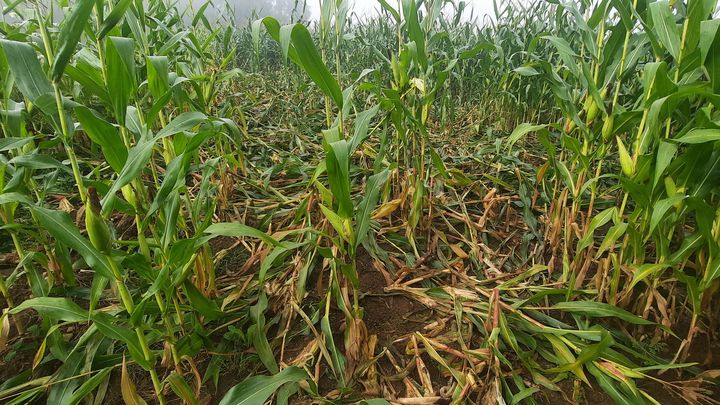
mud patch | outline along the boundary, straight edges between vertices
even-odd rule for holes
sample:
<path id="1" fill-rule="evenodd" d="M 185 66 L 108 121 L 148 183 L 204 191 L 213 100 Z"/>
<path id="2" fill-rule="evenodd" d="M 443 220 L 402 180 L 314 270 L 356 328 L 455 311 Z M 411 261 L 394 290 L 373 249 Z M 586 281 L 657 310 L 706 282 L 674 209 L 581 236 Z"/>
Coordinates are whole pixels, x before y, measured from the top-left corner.
<path id="1" fill-rule="evenodd" d="M 368 333 L 377 335 L 379 347 L 390 345 L 393 341 L 404 338 L 413 333 L 422 329 L 430 320 L 431 311 L 420 303 L 396 292 L 386 294 L 387 281 L 384 275 L 372 265 L 372 258 L 364 252 L 358 258 L 357 266 L 359 275 L 360 290 L 363 294 L 360 303 L 364 311 L 363 319 L 368 329 Z"/>
<path id="2" fill-rule="evenodd" d="M 391 345 L 393 341 L 404 338 L 413 333 L 421 330 L 428 322 L 429 310 L 419 303 L 401 295 L 390 295 L 388 296 L 367 296 L 360 301 L 364 309 L 364 318 L 369 334 L 374 334 L 378 336 L 379 346 Z"/>

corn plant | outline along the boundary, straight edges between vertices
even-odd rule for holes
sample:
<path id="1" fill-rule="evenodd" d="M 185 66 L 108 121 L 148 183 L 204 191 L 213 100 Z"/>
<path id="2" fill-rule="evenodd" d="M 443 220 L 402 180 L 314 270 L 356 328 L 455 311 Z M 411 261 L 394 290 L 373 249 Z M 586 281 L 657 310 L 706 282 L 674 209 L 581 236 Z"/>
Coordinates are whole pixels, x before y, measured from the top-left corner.
<path id="1" fill-rule="evenodd" d="M 48 356 L 63 363 L 53 374 L 24 382 L 25 391 L 10 388 L 14 402 L 23 402 L 47 392 L 48 401 L 77 403 L 107 381 L 111 369 L 122 366 L 123 397 L 127 401 L 139 400 L 127 371 L 124 350 L 133 362 L 148 372 L 158 401 L 164 403 L 166 384 L 187 401 L 194 396 L 183 376 L 183 362 L 196 371 L 185 328 L 204 329 L 190 314 L 214 320 L 222 313 L 214 302 L 215 277 L 204 232 L 213 217 L 212 161 L 203 172 L 198 191 L 187 189 L 184 179 L 203 161 L 197 150 L 210 138 L 228 137 L 233 145 L 241 134 L 231 121 L 207 117 L 217 80 L 187 79 L 171 71 L 169 53 L 178 41 L 166 43 L 159 56 L 151 54 L 154 39 L 141 5 L 124 2 L 112 5 L 90 2 L 75 2 L 55 32 L 48 30 L 52 16 L 45 16 L 38 4 L 33 7 L 36 31 L 18 32 L 1 42 L 5 80 L 3 126 L 7 148 L 16 156 L 3 165 L 16 180 L 3 190 L 3 223 L 9 226 L 34 296 L 11 308 L 3 317 L 12 317 L 31 307 L 41 315 L 45 339 L 35 355 L 35 367 Z M 91 269 L 93 276 L 86 298 L 90 308 L 82 308 L 70 297 L 54 296 L 49 289 L 69 289 L 77 283 L 71 251 L 82 257 L 79 267 Z M 44 250 L 27 257 L 18 238 L 25 230 L 13 225 L 20 212 L 27 213 L 41 232 L 35 238 L 44 242 Z M 47 192 L 58 187 L 58 179 L 69 174 L 77 194 L 61 201 L 60 210 L 47 208 Z M 107 220 L 117 213 L 134 219 L 136 239 L 123 238 Z M 114 341 L 124 345 L 113 362 L 98 370 L 92 364 L 98 349 L 115 354 Z M 65 342 L 59 330 L 75 323 L 87 323 L 90 327 L 75 341 Z M 105 160 L 83 160 L 79 154 L 82 139 L 88 139 Z M 162 377 L 157 368 L 159 341 L 164 364 L 173 371 Z M 83 225 L 78 224 L 64 211 L 74 211 L 79 205 L 78 218 L 84 217 Z M 50 171 L 50 176 L 39 185 L 34 171 Z M 133 33 L 132 37 L 119 36 L 121 20 Z M 40 124 L 28 129 L 22 117 L 32 116 Z M 52 157 L 60 147 L 70 167 Z M 70 87 L 73 96 L 94 104 L 82 104 L 63 92 Z M 50 264 L 51 271 L 41 274 L 35 266 Z M 100 303 L 108 299 L 118 303 L 98 310 Z M 186 300 L 194 304 L 190 313 L 180 304 Z M 25 328 L 15 317 L 16 332 L 23 333 Z M 147 79 L 138 91 L 140 70 Z M 186 49 L 197 50 L 198 42 L 189 42 Z M 187 92 L 182 83 L 191 83 L 194 93 Z M 201 107 L 201 111 L 182 111 L 191 106 Z M 164 168 L 153 156 L 161 155 Z M 77 53 L 78 43 L 88 46 Z M 137 290 L 136 277 L 144 288 Z M 96 25 L 90 22 L 94 10 Z M 173 60 L 179 70 L 182 62 Z M 168 108 L 173 97 L 176 106 Z M 100 402 L 105 388 L 98 392 Z M 19 94 L 22 102 L 12 101 Z"/>
<path id="2" fill-rule="evenodd" d="M 579 53 L 566 39 L 549 36 L 542 38 L 556 46 L 556 62 L 532 61 L 527 65 L 541 68 L 566 118 L 558 125 L 520 126 L 511 139 L 536 130 L 551 157 L 541 173 L 555 172 L 548 222 L 554 225 L 546 230 L 546 238 L 553 251 L 553 264 L 562 268 L 563 278 L 573 285 L 582 285 L 592 266 L 599 266 L 595 284 L 603 298 L 613 304 L 628 305 L 635 296 L 634 310 L 646 317 L 653 315 L 667 327 L 674 323 L 658 290 L 675 282 L 661 276 L 671 274 L 689 290 L 692 319 L 684 347 L 692 341 L 698 316 L 710 298 L 704 294 L 716 278 L 713 227 L 705 225 L 715 222 L 714 198 L 710 179 L 716 168 L 715 155 L 706 147 L 714 141 L 702 124 L 681 106 L 708 112 L 712 110 L 715 78 L 712 44 L 716 41 L 715 23 L 711 16 L 716 7 L 715 2 L 632 2 L 604 2 L 589 10 L 592 14 L 587 22 L 579 9 L 567 5 L 564 11 L 578 29 Z M 607 224 L 611 225 L 597 248 L 593 239 L 594 233 Z M 558 156 L 551 138 L 555 129 L 559 131 L 562 148 Z M 683 164 L 700 158 L 705 164 Z M 648 242 L 654 247 L 653 252 L 646 250 Z"/>

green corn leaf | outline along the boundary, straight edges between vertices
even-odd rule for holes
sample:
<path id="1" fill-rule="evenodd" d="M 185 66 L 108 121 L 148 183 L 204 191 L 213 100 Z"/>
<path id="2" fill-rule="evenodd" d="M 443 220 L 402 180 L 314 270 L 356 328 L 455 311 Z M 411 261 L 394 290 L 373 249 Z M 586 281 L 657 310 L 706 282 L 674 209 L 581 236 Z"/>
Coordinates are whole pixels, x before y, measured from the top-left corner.
<path id="1" fill-rule="evenodd" d="M 353 211 L 353 205 L 350 188 L 350 177 L 349 173 L 350 163 L 350 145 L 345 139 L 333 142 L 327 142 L 325 147 L 326 153 L 326 168 L 331 190 L 338 206 L 337 213 L 341 218 L 351 218 Z"/>
<path id="2" fill-rule="evenodd" d="M 575 182 L 572 175 L 565 164 L 562 161 L 558 160 L 554 162 L 556 162 L 556 166 L 558 170 L 561 177 L 570 191 L 574 194 L 575 192 Z"/>
<path id="3" fill-rule="evenodd" d="M 22 13 L 21 12 L 17 7 L 25 3 L 24 2 L 23 0 L 15 0 L 13 1 L 6 1 L 7 6 L 6 7 L 2 9 L 3 14 L 7 14 L 11 12 L 15 12 L 22 18 L 24 18 Z"/>
<path id="4" fill-rule="evenodd" d="M 522 123 L 515 128 L 511 134 L 507 138 L 505 142 L 509 151 L 515 143 L 521 139 L 526 135 L 532 132 L 536 132 L 545 128 L 546 128 L 546 125 L 535 125 L 527 123 Z"/>
<path id="5" fill-rule="evenodd" d="M 209 23 L 209 22 L 205 16 L 205 12 L 207 8 L 211 3 L 211 1 L 207 1 L 200 7 L 193 18 L 191 25 L 194 27 L 197 25 L 198 21 L 202 21 L 204 26 L 210 31 L 212 31 L 212 29 Z"/>
<path id="6" fill-rule="evenodd" d="M 426 54 L 425 39 L 425 34 L 422 29 L 418 17 L 417 3 L 413 0 L 402 0 L 401 4 L 402 8 L 405 25 L 408 33 L 408 37 L 415 43 L 416 51 L 416 56 L 420 65 L 424 68 L 428 65 L 428 62 Z"/>
<path id="7" fill-rule="evenodd" d="M 69 171 L 69 169 L 63 164 L 50 156 L 39 154 L 32 154 L 28 155 L 21 155 L 12 159 L 7 163 L 20 167 L 24 167 L 36 170 L 53 169 L 59 169 Z"/>
<path id="8" fill-rule="evenodd" d="M 170 266 L 164 266 L 157 274 L 154 281 L 144 293 L 143 295 L 143 299 L 150 297 L 162 290 L 168 285 L 170 278 Z M 180 262 L 181 265 L 187 265 L 184 262 Z M 173 262 L 173 265 L 175 265 L 179 262 Z"/>
<path id="9" fill-rule="evenodd" d="M 320 208 L 323 213 L 335 230 L 346 242 L 351 243 L 353 237 L 352 232 L 353 231 L 346 226 L 347 219 L 341 217 L 337 214 L 331 209 L 321 204 L 320 203 Z"/>
<path id="10" fill-rule="evenodd" d="M 90 290 L 89 299 L 89 312 L 93 312 L 96 308 L 109 281 L 107 277 L 102 276 L 101 274 L 97 274 L 93 278 Z"/>
<path id="11" fill-rule="evenodd" d="M 82 402 L 87 397 L 102 383 L 108 378 L 110 373 L 113 369 L 111 366 L 100 370 L 87 379 L 77 390 L 75 390 L 67 401 L 67 405 L 76 405 Z"/>
<path id="12" fill-rule="evenodd" d="M 110 98 L 102 80 L 99 67 L 92 67 L 88 66 L 82 62 L 76 62 L 77 66 L 71 65 L 67 65 L 65 68 L 65 74 L 72 80 L 82 86 L 83 90 L 86 94 L 96 94 L 105 105 L 112 105 Z M 94 69 L 90 72 L 88 70 L 90 69 Z"/>
<path id="13" fill-rule="evenodd" d="M 23 95 L 35 104 L 42 95 L 53 93 L 53 88 L 50 82 L 45 75 L 39 62 L 35 51 L 29 44 L 25 43 L 0 39 L 0 45 L 4 52 L 9 65 L 15 77 L 16 84 Z"/>
<path id="14" fill-rule="evenodd" d="M 682 195 L 677 195 L 669 198 L 663 199 L 657 202 L 653 207 L 651 216 L 650 221 L 650 228 L 647 237 L 652 234 L 655 229 L 659 224 L 664 217 L 668 210 L 678 203 L 684 200 L 687 197 Z"/>
<path id="15" fill-rule="evenodd" d="M 88 265 L 104 277 L 111 279 L 115 278 L 105 255 L 101 254 L 91 243 L 89 240 L 82 236 L 70 217 L 67 213 L 60 211 L 56 211 L 40 207 L 31 207 L 37 218 L 40 225 L 58 240 L 67 246 L 72 248 L 82 255 Z"/>
<path id="16" fill-rule="evenodd" d="M 158 139 L 173 135 L 184 131 L 188 131 L 207 120 L 207 116 L 201 112 L 195 111 L 187 112 L 181 114 L 176 117 L 161 130 L 156 134 L 155 139 Z"/>
<path id="17" fill-rule="evenodd" d="M 378 0 L 381 5 L 382 8 L 392 16 L 396 23 L 400 24 L 401 18 L 399 12 L 390 5 L 388 3 L 386 0 Z"/>
<path id="18" fill-rule="evenodd" d="M 131 38 L 117 37 L 109 37 L 107 41 L 105 50 L 107 71 L 107 81 L 106 85 L 116 119 L 118 123 L 124 123 L 127 109 L 130 99 L 137 89 L 136 78 L 136 68 L 134 56 L 134 42 Z"/>
<path id="19" fill-rule="evenodd" d="M 344 380 L 345 364 L 345 357 L 339 352 L 334 340 L 332 329 L 330 324 L 329 315 L 325 314 L 321 319 L 321 329 L 322 333 L 325 338 L 325 344 L 331 355 L 332 360 L 331 369 L 336 377 L 338 377 L 342 380 Z"/>
<path id="20" fill-rule="evenodd" d="M 189 167 L 189 157 L 184 153 L 177 156 L 167 165 L 165 176 L 161 185 L 157 191 L 155 197 L 147 211 L 147 216 L 146 221 L 150 220 L 152 215 L 165 204 L 171 193 L 175 192 L 184 185 L 185 178 Z"/>
<path id="21" fill-rule="evenodd" d="M 339 108 L 343 108 L 343 98 L 341 88 L 331 74 L 323 62 L 306 27 L 300 24 L 295 24 L 292 30 L 292 41 L 303 69 L 325 94 L 331 98 Z"/>
<path id="22" fill-rule="evenodd" d="M 116 4 L 115 4 L 110 13 L 103 21 L 98 34 L 97 37 L 101 40 L 117 25 L 125 13 L 132 3 L 132 0 L 121 0 Z"/>
<path id="23" fill-rule="evenodd" d="M 706 269 L 700 284 L 701 289 L 704 290 L 708 288 L 716 279 L 720 278 L 720 257 L 716 257 L 710 262 L 709 262 Z"/>
<path id="24" fill-rule="evenodd" d="M 129 150 L 127 159 L 117 178 L 113 183 L 110 189 L 102 201 L 103 213 L 108 210 L 110 206 L 109 201 L 111 201 L 110 197 L 115 195 L 122 187 L 128 184 L 133 180 L 137 178 L 142 171 L 147 167 L 147 164 L 152 156 L 154 141 L 142 140 Z"/>
<path id="25" fill-rule="evenodd" d="M 594 232 L 600 227 L 604 225 L 616 216 L 618 211 L 617 207 L 612 207 L 607 209 L 606 209 L 594 216 L 589 225 L 586 233 L 582 240 L 580 240 L 577 247 L 577 251 L 579 252 L 592 244 Z"/>
<path id="26" fill-rule="evenodd" d="M 625 30 L 632 30 L 635 25 L 635 21 L 633 17 L 633 11 L 630 2 L 623 0 L 610 0 L 611 3 L 617 11 L 624 26 Z"/>
<path id="27" fill-rule="evenodd" d="M 457 381 L 460 386 L 464 386 L 467 379 L 465 375 L 456 368 L 450 366 L 441 355 L 437 352 L 432 344 L 428 340 L 428 339 L 419 332 L 415 332 L 415 336 L 421 339 L 429 356 L 452 375 L 456 382 Z"/>
<path id="28" fill-rule="evenodd" d="M 714 142 L 720 140 L 720 129 L 710 128 L 708 129 L 694 129 L 682 136 L 674 139 L 677 142 L 687 144 L 698 144 L 710 142 Z"/>
<path id="29" fill-rule="evenodd" d="M 659 40 L 668 52 L 677 60 L 680 53 L 680 33 L 671 11 L 668 1 L 662 0 L 648 4 L 651 13 L 654 26 L 654 30 Z"/>
<path id="30" fill-rule="evenodd" d="M 512 70 L 522 76 L 528 77 L 540 75 L 540 73 L 536 69 L 531 66 L 521 66 Z"/>
<path id="31" fill-rule="evenodd" d="M 548 371 L 558 373 L 566 371 L 571 371 L 599 358 L 604 355 L 604 353 L 610 346 L 614 344 L 614 340 L 609 332 L 603 330 L 602 335 L 602 339 L 598 343 L 586 346 L 581 351 L 577 358 L 572 362 L 565 365 L 547 370 Z"/>
<path id="32" fill-rule="evenodd" d="M 301 24 L 296 24 L 289 26 L 281 27 L 278 21 L 271 17 L 266 17 L 261 20 L 254 22 L 252 26 L 253 34 L 253 39 L 256 49 L 259 49 L 259 27 L 261 23 L 265 26 L 267 31 L 274 40 L 280 44 L 285 58 L 289 58 L 307 73 L 313 81 L 326 95 L 332 99 L 339 108 L 343 109 L 343 95 L 340 87 L 323 62 L 306 27 Z M 288 33 L 291 41 L 288 40 Z"/>
<path id="33" fill-rule="evenodd" d="M 64 70 L 73 54 L 84 29 L 88 22 L 90 14 L 95 4 L 95 0 L 77 0 L 70 14 L 64 19 L 62 27 L 58 36 L 58 47 L 52 67 L 52 81 L 59 82 L 62 77 Z"/>
<path id="34" fill-rule="evenodd" d="M 677 151 L 677 145 L 670 142 L 661 141 L 658 146 L 656 158 L 656 164 L 654 177 L 653 182 L 653 186 L 656 186 L 662 176 L 674 157 Z"/>
<path id="35" fill-rule="evenodd" d="M 33 137 L 7 137 L 3 138 L 0 138 L 0 151 L 4 152 L 10 150 L 14 149 L 18 149 L 29 143 L 33 141 Z"/>
<path id="36" fill-rule="evenodd" d="M 633 278 L 628 288 L 632 289 L 638 282 L 643 281 L 649 277 L 661 272 L 671 266 L 666 263 L 652 263 L 650 264 L 644 264 L 635 268 L 633 274 Z"/>
<path id="37" fill-rule="evenodd" d="M 704 55 L 704 65 L 711 82 L 713 93 L 720 94 L 720 20 L 715 19 L 711 21 L 704 21 L 701 27 L 702 36 L 700 40 L 700 45 L 701 51 Z"/>
<path id="38" fill-rule="evenodd" d="M 82 309 L 74 302 L 68 298 L 50 297 L 38 297 L 27 299 L 9 311 L 10 314 L 17 314 L 28 309 L 33 309 L 44 316 L 48 316 L 54 319 L 66 322 L 83 322 L 88 320 L 87 311 Z"/>
<path id="39" fill-rule="evenodd" d="M 161 48 L 156 52 L 160 55 L 167 55 L 171 53 L 176 47 L 183 39 L 188 37 L 190 33 L 187 31 L 180 31 L 173 35 L 170 39 L 165 42 Z"/>
<path id="40" fill-rule="evenodd" d="M 655 62 L 647 63 L 644 67 L 643 76 L 644 100 L 646 107 L 658 100 L 671 95 L 676 92 L 678 88 L 676 84 L 673 82 L 668 73 L 668 67 L 666 62 L 662 61 L 663 62 Z"/>
<path id="41" fill-rule="evenodd" d="M 47 397 L 47 402 L 57 404 L 66 404 L 74 389 L 80 385 L 79 379 L 75 378 L 81 371 L 82 360 L 82 353 L 75 352 L 63 357 L 65 361 L 59 368 L 55 375 L 58 380 L 58 382 L 50 387 Z"/>
<path id="42" fill-rule="evenodd" d="M 691 235 L 684 238 L 682 243 L 679 249 L 673 253 L 669 260 L 670 263 L 674 264 L 678 264 L 685 260 L 696 251 L 705 244 L 705 240 L 700 232 L 696 232 Z"/>
<path id="43" fill-rule="evenodd" d="M 620 237 L 624 235 L 626 230 L 627 230 L 628 224 L 624 222 L 622 222 L 612 226 L 608 231 L 606 235 L 598 249 L 595 257 L 598 258 L 606 251 L 612 246 L 613 246 Z"/>
<path id="44" fill-rule="evenodd" d="M 695 183 L 693 189 L 690 194 L 690 197 L 704 196 L 715 183 L 717 176 L 717 171 L 720 167 L 720 154 L 713 154 L 708 162 L 698 162 L 692 166 L 695 178 Z M 700 224 L 700 228 L 704 227 Z"/>
<path id="45" fill-rule="evenodd" d="M 234 386 L 227 392 L 218 405 L 258 405 L 266 403 L 270 396 L 282 386 L 289 383 L 296 383 L 309 377 L 305 371 L 296 367 L 289 367 L 272 376 L 253 376 Z"/>
<path id="46" fill-rule="evenodd" d="M 600 386 L 617 404 L 638 405 L 644 404 L 645 402 L 626 395 L 621 389 L 619 383 L 615 380 L 607 375 L 605 369 L 601 369 L 593 363 L 589 363 L 587 366 L 588 371 L 595 377 L 595 379 Z"/>
<path id="47" fill-rule="evenodd" d="M 189 281 L 185 281 L 184 288 L 187 296 L 192 306 L 192 308 L 196 310 L 206 318 L 211 321 L 220 318 L 223 314 L 223 313 L 215 302 L 208 298 L 200 292 L 194 284 Z"/>
<path id="48" fill-rule="evenodd" d="M 651 325 L 655 323 L 639 317 L 629 312 L 615 306 L 606 303 L 586 301 L 570 301 L 568 302 L 562 302 L 555 304 L 552 308 L 557 310 L 580 314 L 594 318 L 614 317 L 627 322 L 640 325 Z"/>
<path id="49" fill-rule="evenodd" d="M 387 400 L 379 398 L 374 398 L 376 399 L 370 399 L 361 401 L 359 405 L 392 405 Z"/>
<path id="50" fill-rule="evenodd" d="M 124 343 L 127 347 L 129 353 L 133 360 L 146 370 L 150 370 L 151 364 L 145 358 L 139 338 L 135 332 L 124 325 L 124 321 L 120 317 L 111 315 L 102 311 L 97 311 L 90 316 L 93 324 L 103 335 L 111 339 Z"/>
<path id="51" fill-rule="evenodd" d="M 284 25 L 280 27 L 279 34 L 279 42 L 282 53 L 285 59 L 287 59 L 292 41 L 292 31 L 295 25 L 291 24 L 289 25 Z"/>
<path id="52" fill-rule="evenodd" d="M 186 403 L 192 405 L 198 405 L 199 403 L 195 393 L 182 376 L 178 375 L 174 370 L 167 378 L 173 391 Z"/>
<path id="53" fill-rule="evenodd" d="M 381 106 L 377 105 L 358 114 L 354 123 L 354 127 L 355 127 L 353 135 L 350 141 L 350 149 L 351 153 L 357 150 L 357 149 L 368 136 L 368 129 L 371 121 L 377 114 Z"/>
<path id="54" fill-rule="evenodd" d="M 371 215 L 377 203 L 381 189 L 389 177 L 390 171 L 386 169 L 370 177 L 367 182 L 365 189 L 365 194 L 358 207 L 355 217 L 356 227 L 354 244 L 356 248 L 363 242 L 370 227 L 370 221 Z"/>
<path id="55" fill-rule="evenodd" d="M 204 232 L 211 235 L 213 237 L 219 236 L 234 237 L 251 237 L 262 240 L 264 242 L 269 245 L 278 246 L 281 244 L 272 237 L 261 231 L 240 223 L 216 223 L 206 228 Z"/>
<path id="56" fill-rule="evenodd" d="M 148 63 L 147 64 L 148 87 L 156 102 L 160 99 L 170 90 L 169 75 L 169 58 L 166 56 L 148 56 L 147 59 Z"/>
<path id="57" fill-rule="evenodd" d="M 250 308 L 250 316 L 254 323 L 248 330 L 247 334 L 252 343 L 263 365 L 272 373 L 277 373 L 279 368 L 274 356 L 272 349 L 269 344 L 265 327 L 265 319 L 264 312 L 268 306 L 267 297 L 264 293 L 260 293 L 257 304 Z"/>
<path id="58" fill-rule="evenodd" d="M 0 193 L 0 205 L 15 203 L 24 203 L 29 205 L 33 204 L 33 201 L 25 195 L 20 193 L 14 192 L 7 192 L 5 193 Z"/>
<path id="59" fill-rule="evenodd" d="M 569 43 L 563 38 L 558 37 L 556 36 L 548 35 L 541 38 L 548 40 L 551 42 L 559 53 L 561 59 L 567 68 L 577 73 L 578 69 L 576 59 L 577 55 L 572 49 Z"/>
<path id="60" fill-rule="evenodd" d="M 688 296 L 692 305 L 693 312 L 697 313 L 700 309 L 701 305 L 701 296 L 700 289 L 697 278 L 692 276 L 688 275 L 681 271 L 675 270 L 672 275 L 685 284 L 688 292 Z"/>
<path id="61" fill-rule="evenodd" d="M 275 261 L 280 257 L 286 254 L 292 250 L 296 249 L 305 244 L 302 242 L 300 243 L 284 242 L 274 247 L 270 254 L 267 255 L 263 261 L 258 272 L 258 276 L 259 282 L 262 285 L 265 281 L 268 272 L 272 267 Z"/>
<path id="62" fill-rule="evenodd" d="M 434 147 L 431 144 L 430 148 L 431 160 L 435 168 L 442 177 L 447 179 L 449 177 L 447 169 L 441 157 Z"/>
<path id="63" fill-rule="evenodd" d="M 415 189 L 412 195 L 412 203 L 408 220 L 411 229 L 415 229 L 421 218 L 423 214 L 423 202 L 426 192 L 425 184 L 422 177 L 418 175 L 415 178 Z"/>
<path id="64" fill-rule="evenodd" d="M 91 140 L 101 146 L 105 157 L 110 165 L 116 173 L 120 173 L 127 160 L 128 152 L 117 128 L 108 122 L 97 116 L 87 107 L 76 107 L 75 112 L 81 124 L 83 129 Z"/>
<path id="65" fill-rule="evenodd" d="M 563 339 L 552 335 L 545 335 L 545 337 L 551 344 L 553 349 L 557 356 L 556 364 L 559 363 L 557 369 L 561 369 L 558 372 L 564 371 L 566 367 L 581 380 L 589 384 L 589 382 L 582 368 L 578 364 L 576 366 L 577 360 L 570 349 L 566 344 Z"/>
<path id="66" fill-rule="evenodd" d="M 260 47 L 260 29 L 263 24 L 263 20 L 256 20 L 251 23 L 251 37 L 254 50 L 257 56 L 259 57 Z"/>
<path id="67" fill-rule="evenodd" d="M 687 5 L 687 27 L 684 53 L 689 54 L 696 50 L 700 40 L 701 34 L 701 24 L 706 18 L 711 10 L 708 10 L 706 6 L 708 3 L 704 0 L 688 0 Z"/>
<path id="68" fill-rule="evenodd" d="M 5 108 L 0 108 L 0 118 L 2 118 L 5 135 L 4 139 L 10 138 L 29 139 L 34 139 L 29 137 L 25 137 L 25 126 L 23 114 L 24 104 L 22 103 L 16 103 L 12 100 L 8 100 L 8 104 Z M 5 85 L 5 90 L 6 94 L 10 93 L 15 82 L 8 77 L 7 83 Z M 7 70 L 3 76 L 11 76 Z M 0 60 L 2 60 L 3 56 L 2 52 L 0 52 Z"/>
<path id="69" fill-rule="evenodd" d="M 51 376 L 47 376 L 31 380 L 26 383 L 19 385 L 20 388 L 24 389 L 21 394 L 15 396 L 15 392 L 20 390 L 16 387 L 11 387 L 10 389 L 0 392 L 0 397 L 9 399 L 3 405 L 25 405 L 34 401 L 39 397 L 47 393 L 47 389 L 44 385 L 48 384 L 53 377 Z M 8 398 L 8 396 L 12 396 L 12 398 Z"/>
<path id="70" fill-rule="evenodd" d="M 503 53 L 502 48 L 491 42 L 485 41 L 481 41 L 475 45 L 475 46 L 468 50 L 463 51 L 458 55 L 460 60 L 470 59 L 474 57 L 482 51 L 487 51 L 491 50 L 499 53 Z"/>

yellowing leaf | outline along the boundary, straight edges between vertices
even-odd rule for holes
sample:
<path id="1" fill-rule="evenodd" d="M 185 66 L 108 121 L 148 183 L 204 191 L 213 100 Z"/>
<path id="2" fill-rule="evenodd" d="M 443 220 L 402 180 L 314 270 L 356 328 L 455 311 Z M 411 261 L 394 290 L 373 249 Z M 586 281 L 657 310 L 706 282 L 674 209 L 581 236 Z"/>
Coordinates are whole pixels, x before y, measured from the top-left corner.
<path id="1" fill-rule="evenodd" d="M 135 385 L 130 378 L 127 368 L 126 360 L 123 355 L 123 360 L 121 374 L 121 392 L 123 400 L 127 405 L 146 405 L 146 403 L 137 393 Z"/>
<path id="2" fill-rule="evenodd" d="M 401 204 L 403 200 L 401 199 L 394 199 L 383 204 L 378 208 L 375 211 L 371 217 L 376 220 L 382 218 L 386 217 L 390 215 L 398 209 Z"/>

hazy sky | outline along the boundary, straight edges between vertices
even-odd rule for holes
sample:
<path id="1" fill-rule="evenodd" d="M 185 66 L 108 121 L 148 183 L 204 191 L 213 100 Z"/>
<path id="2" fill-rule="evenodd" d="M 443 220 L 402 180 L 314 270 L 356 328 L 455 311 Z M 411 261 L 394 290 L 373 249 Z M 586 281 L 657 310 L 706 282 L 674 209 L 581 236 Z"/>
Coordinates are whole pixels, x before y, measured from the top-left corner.
<path id="1" fill-rule="evenodd" d="M 289 22 L 290 16 L 295 5 L 302 4 L 302 0 L 210 0 L 211 4 L 205 14 L 211 22 L 222 16 L 229 17 L 226 5 L 230 6 L 237 23 L 245 23 L 249 18 L 253 18 L 251 14 L 253 10 L 261 17 L 269 15 L 279 18 L 285 23 Z M 474 11 L 474 16 L 481 22 L 485 15 L 493 16 L 493 0 L 464 0 L 469 6 L 464 13 L 464 17 L 469 18 L 471 6 Z M 376 13 L 380 8 L 378 0 L 349 0 L 351 10 L 361 17 L 369 17 Z M 319 17 L 319 4 L 321 0 L 306 0 L 306 7 L 305 18 L 315 20 Z M 195 11 L 209 0 L 177 0 L 178 7 L 182 12 L 191 2 Z M 17 18 L 13 13 L 0 17 L 0 21 L 13 21 Z M 497 0 L 500 5 L 504 4 L 509 1 L 523 3 L 529 0 Z M 398 0 L 387 0 L 390 5 L 397 7 Z M 56 19 L 61 19 L 63 14 L 59 9 L 55 14 Z M 191 19 L 190 14 L 185 15 L 185 19 Z M 78 0 L 71 0 L 71 4 Z M 462 0 L 454 0 L 458 2 Z"/>
<path id="2" fill-rule="evenodd" d="M 228 16 L 226 5 L 230 6 L 237 23 L 246 23 L 249 18 L 253 18 L 253 9 L 257 16 L 273 16 L 285 23 L 290 22 L 291 14 L 296 18 L 300 17 L 303 0 L 211 0 L 212 5 L 206 12 L 206 16 L 212 20 L 220 16 Z M 464 0 L 468 6 L 464 11 L 463 18 L 470 18 L 471 13 L 479 21 L 483 21 L 485 15 L 494 16 L 493 7 L 493 0 Z M 379 0 L 348 0 L 351 10 L 360 18 L 373 16 L 380 8 Z M 321 0 L 304 0 L 306 5 L 303 19 L 318 20 Z M 191 1 L 196 9 L 207 0 L 177 0 L 181 10 Z M 497 0 L 500 6 L 508 2 L 519 3 L 527 3 L 529 0 Z M 398 0 L 387 0 L 390 5 L 397 7 Z M 462 0 L 454 0 L 458 2 Z"/>
<path id="3" fill-rule="evenodd" d="M 360 15 L 374 13 L 380 6 L 378 0 L 349 0 L 352 5 L 354 11 Z M 464 0 L 474 8 L 476 16 L 481 17 L 486 14 L 493 15 L 493 4 L 492 0 Z M 312 12 L 312 16 L 316 18 L 319 13 L 319 0 L 308 0 L 308 7 Z M 396 5 L 397 1 L 388 1 L 392 6 Z M 501 2 L 504 0 L 498 0 Z"/>

